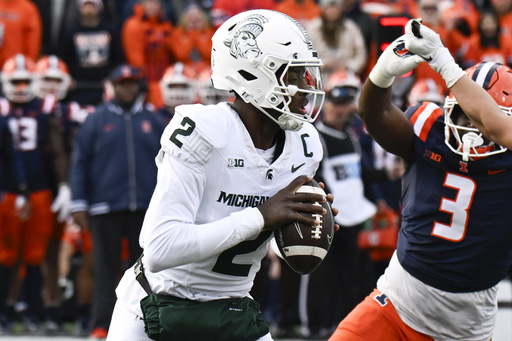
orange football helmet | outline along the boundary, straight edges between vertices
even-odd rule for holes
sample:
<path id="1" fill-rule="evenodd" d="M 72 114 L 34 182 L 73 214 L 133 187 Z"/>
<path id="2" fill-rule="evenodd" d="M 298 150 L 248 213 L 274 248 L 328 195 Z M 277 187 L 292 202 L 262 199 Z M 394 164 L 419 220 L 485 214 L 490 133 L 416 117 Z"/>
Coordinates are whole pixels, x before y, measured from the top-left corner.
<path id="1" fill-rule="evenodd" d="M 4 63 L 0 77 L 2 85 L 2 90 L 6 98 L 10 101 L 17 103 L 27 103 L 35 97 L 34 87 L 35 65 L 34 61 L 22 54 L 16 54 L 15 56 L 10 58 Z"/>
<path id="2" fill-rule="evenodd" d="M 425 79 L 421 79 L 415 82 L 410 91 L 407 98 L 409 106 L 414 106 L 422 102 L 432 102 L 436 104 L 440 107 L 442 107 L 446 96 L 441 86 L 432 79 L 427 78 Z"/>
<path id="3" fill-rule="evenodd" d="M 160 81 L 160 87 L 165 104 L 170 107 L 175 107 L 184 104 L 191 104 L 197 102 L 196 93 L 196 80 L 197 74 L 195 69 L 180 62 L 177 62 L 166 69 L 162 78 Z"/>
<path id="4" fill-rule="evenodd" d="M 454 95 L 451 92 L 446 99 L 444 104 L 445 132 L 445 142 L 452 151 L 463 156 L 463 160 L 467 161 L 469 157 L 476 159 L 491 155 L 505 152 L 507 149 L 491 141 L 486 144 L 485 139 L 482 134 L 478 129 L 456 124 L 458 116 L 463 113 Z M 502 64 L 491 62 L 482 62 L 471 67 L 466 70 L 466 74 L 478 84 L 483 87 L 496 102 L 505 115 L 512 116 L 512 90 L 512 69 Z M 450 143 L 455 138 L 456 144 Z"/>
<path id="5" fill-rule="evenodd" d="M 232 102 L 234 99 L 234 95 L 228 91 L 214 88 L 211 80 L 211 76 L 212 72 L 210 68 L 206 68 L 199 74 L 198 81 L 198 87 L 197 92 L 201 103 L 206 105 L 215 104 L 228 101 Z"/>
<path id="6" fill-rule="evenodd" d="M 325 86 L 325 90 L 328 91 L 332 90 L 335 87 L 351 87 L 359 90 L 362 84 L 360 78 L 356 74 L 349 70 L 342 69 L 333 73 L 329 78 Z"/>
<path id="7" fill-rule="evenodd" d="M 41 98 L 43 98 L 47 95 L 52 94 L 60 100 L 65 98 L 68 92 L 71 83 L 71 79 L 67 65 L 58 57 L 54 55 L 48 55 L 40 58 L 36 64 L 36 95 Z"/>

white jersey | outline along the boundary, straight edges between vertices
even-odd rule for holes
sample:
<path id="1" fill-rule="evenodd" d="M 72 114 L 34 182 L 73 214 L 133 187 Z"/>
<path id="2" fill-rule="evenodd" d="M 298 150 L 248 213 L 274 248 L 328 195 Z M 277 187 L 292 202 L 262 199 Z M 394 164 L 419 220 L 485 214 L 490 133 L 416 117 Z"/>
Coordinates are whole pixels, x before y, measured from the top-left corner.
<path id="1" fill-rule="evenodd" d="M 175 115 L 163 133 L 160 152 L 156 159 L 158 167 L 158 181 L 141 231 L 140 242 L 144 252 L 143 263 L 152 291 L 200 301 L 231 297 L 241 297 L 248 296 L 262 259 L 266 255 L 268 243 L 272 235 L 272 231 L 262 231 L 263 219 L 259 210 L 255 208 L 288 184 L 299 175 L 314 175 L 322 158 L 322 149 L 316 129 L 310 124 L 306 124 L 297 132 L 285 131 L 285 141 L 282 153 L 272 164 L 268 164 L 258 153 L 247 130 L 236 112 L 226 103 L 211 106 L 196 104 L 177 107 Z M 140 314 L 139 302 L 146 294 L 135 280 L 133 269 L 128 269 L 117 289 L 118 298 L 131 310 Z"/>

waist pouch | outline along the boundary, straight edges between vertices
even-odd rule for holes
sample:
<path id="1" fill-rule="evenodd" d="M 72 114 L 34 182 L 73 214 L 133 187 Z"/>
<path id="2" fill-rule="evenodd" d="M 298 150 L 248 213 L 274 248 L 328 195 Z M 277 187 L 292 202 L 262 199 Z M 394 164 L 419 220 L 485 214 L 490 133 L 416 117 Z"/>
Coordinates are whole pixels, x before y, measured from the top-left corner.
<path id="1" fill-rule="evenodd" d="M 140 301 L 142 309 L 146 335 L 153 340 L 178 341 L 201 341 L 205 340 L 218 341 L 254 341 L 270 332 L 257 302 L 247 297 L 215 300 L 207 302 L 201 302 L 178 298 L 163 294 L 151 293 Z"/>

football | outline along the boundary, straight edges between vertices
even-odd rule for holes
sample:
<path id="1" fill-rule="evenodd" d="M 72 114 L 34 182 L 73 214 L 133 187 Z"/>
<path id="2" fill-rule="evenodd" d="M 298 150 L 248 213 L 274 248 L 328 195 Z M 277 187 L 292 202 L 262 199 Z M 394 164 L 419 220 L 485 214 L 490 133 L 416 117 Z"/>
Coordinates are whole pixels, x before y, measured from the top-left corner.
<path id="1" fill-rule="evenodd" d="M 319 225 L 313 226 L 295 222 L 292 224 L 287 224 L 275 229 L 274 234 L 275 240 L 282 257 L 291 268 L 296 272 L 303 275 L 308 274 L 315 270 L 325 257 L 331 245 L 334 235 L 334 219 L 329 201 L 323 204 L 316 202 L 314 204 L 323 206 L 327 211 L 326 216 L 318 215 L 313 215 L 309 213 L 301 213 L 311 215 L 322 222 Z M 312 180 L 299 188 L 296 193 L 317 193 L 325 195 L 324 191 L 316 181 Z"/>

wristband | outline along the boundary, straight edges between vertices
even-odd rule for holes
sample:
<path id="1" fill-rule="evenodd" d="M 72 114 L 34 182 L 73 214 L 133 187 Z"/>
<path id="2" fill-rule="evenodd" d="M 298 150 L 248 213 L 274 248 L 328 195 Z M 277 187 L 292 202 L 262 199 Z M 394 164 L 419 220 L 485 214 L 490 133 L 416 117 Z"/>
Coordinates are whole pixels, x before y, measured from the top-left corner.
<path id="1" fill-rule="evenodd" d="M 440 69 L 439 72 L 443 78 L 446 83 L 448 89 L 449 89 L 461 78 L 466 75 L 466 74 L 454 60 L 452 59 L 444 64 Z"/>
<path id="2" fill-rule="evenodd" d="M 386 76 L 376 67 L 374 67 L 370 73 L 369 78 L 372 82 L 372 83 L 381 88 L 388 88 L 393 84 L 395 77 L 392 77 Z"/>
<path id="3" fill-rule="evenodd" d="M 451 88 L 459 79 L 465 75 L 465 73 L 455 61 L 447 48 L 443 47 L 442 49 L 438 50 L 433 59 L 428 63 L 432 68 L 442 76 L 448 88 Z"/>

